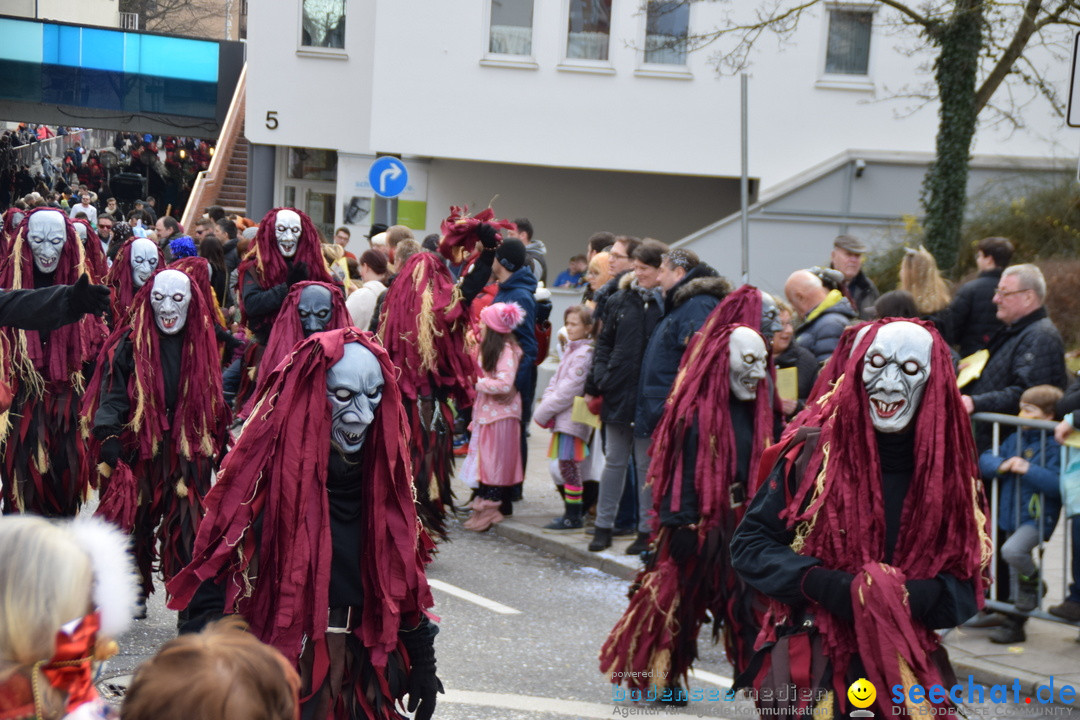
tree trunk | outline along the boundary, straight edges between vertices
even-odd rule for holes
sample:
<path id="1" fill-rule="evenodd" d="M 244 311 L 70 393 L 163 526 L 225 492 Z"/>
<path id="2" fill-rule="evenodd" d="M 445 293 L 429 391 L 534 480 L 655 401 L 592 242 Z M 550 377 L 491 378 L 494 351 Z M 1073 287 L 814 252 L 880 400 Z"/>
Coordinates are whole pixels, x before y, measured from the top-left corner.
<path id="1" fill-rule="evenodd" d="M 940 105 L 935 161 L 928 171 L 923 188 L 923 202 L 926 213 L 926 246 L 935 257 L 942 272 L 949 273 L 956 263 L 966 202 L 966 187 L 969 169 L 970 151 L 978 115 L 975 102 L 978 60 L 982 42 L 982 31 L 985 0 L 957 0 L 954 14 L 947 24 L 940 26 L 935 38 L 941 49 L 935 65 L 935 80 L 938 88 Z"/>

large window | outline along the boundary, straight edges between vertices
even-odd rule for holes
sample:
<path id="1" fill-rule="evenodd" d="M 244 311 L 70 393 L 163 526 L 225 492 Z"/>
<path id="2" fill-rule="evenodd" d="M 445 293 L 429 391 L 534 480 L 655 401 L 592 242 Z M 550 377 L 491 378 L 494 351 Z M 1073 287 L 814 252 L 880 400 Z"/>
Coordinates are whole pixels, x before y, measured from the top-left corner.
<path id="1" fill-rule="evenodd" d="M 530 56 L 532 51 L 533 0 L 491 0 L 489 52 L 495 54 Z"/>
<path id="2" fill-rule="evenodd" d="M 849 9 L 830 9 L 825 66 L 826 74 L 851 75 L 868 75 L 873 12 Z"/>
<path id="3" fill-rule="evenodd" d="M 346 0 L 302 0 L 302 35 L 301 44 L 306 47 L 345 49 L 345 39 Z"/>
<path id="4" fill-rule="evenodd" d="M 645 49 L 644 59 L 646 63 L 685 65 L 687 56 L 687 42 L 689 27 L 690 2 L 686 0 L 650 0 L 647 7 Z"/>
<path id="5" fill-rule="evenodd" d="M 582 59 L 608 61 L 609 56 L 610 27 L 612 0 L 570 0 L 568 38 L 566 57 L 570 59 Z"/>

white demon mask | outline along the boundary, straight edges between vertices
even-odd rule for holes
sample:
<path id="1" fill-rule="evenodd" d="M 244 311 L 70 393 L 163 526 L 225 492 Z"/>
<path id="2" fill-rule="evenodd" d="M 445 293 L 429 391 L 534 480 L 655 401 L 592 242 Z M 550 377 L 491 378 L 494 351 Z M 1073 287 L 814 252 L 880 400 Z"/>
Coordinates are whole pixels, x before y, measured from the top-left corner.
<path id="1" fill-rule="evenodd" d="M 756 399 L 759 382 L 766 377 L 768 354 L 764 341 L 758 333 L 746 326 L 739 326 L 734 329 L 729 338 L 729 357 L 730 367 L 729 372 L 731 392 L 736 399 L 744 401 Z"/>
<path id="2" fill-rule="evenodd" d="M 27 233 L 27 240 L 38 271 L 44 274 L 51 274 L 56 271 L 63 248 L 67 238 L 67 220 L 60 210 L 34 212 L 29 219 Z"/>
<path id="3" fill-rule="evenodd" d="M 331 444 L 341 452 L 347 454 L 355 453 L 361 449 L 369 426 L 373 422 L 376 410 L 381 400 L 384 381 L 379 362 L 371 351 L 356 342 L 345 345 L 344 356 L 328 370 L 326 378 L 328 399 L 330 404 L 332 425 Z"/>
<path id="4" fill-rule="evenodd" d="M 130 251 L 130 260 L 133 284 L 137 288 L 141 288 L 153 275 L 157 268 L 158 262 L 158 249 L 154 242 L 145 238 L 137 238 L 132 243 Z"/>
<path id="5" fill-rule="evenodd" d="M 332 296 L 330 290 L 320 285 L 310 285 L 302 288 L 297 309 L 305 339 L 314 333 L 324 331 L 332 316 Z"/>
<path id="6" fill-rule="evenodd" d="M 284 258 L 291 258 L 295 255 L 302 230 L 301 220 L 298 213 L 290 209 L 279 210 L 275 219 L 275 231 L 279 249 Z"/>
<path id="7" fill-rule="evenodd" d="M 150 299 L 157 327 L 164 334 L 173 335 L 178 333 L 185 327 L 188 310 L 192 296 L 191 282 L 186 274 L 178 270 L 166 269 L 154 276 Z"/>
<path id="8" fill-rule="evenodd" d="M 12 227 L 16 228 L 21 224 L 25 217 L 25 212 L 17 211 L 12 214 Z"/>
<path id="9" fill-rule="evenodd" d="M 862 377 L 869 399 L 872 424 L 879 432 L 894 433 L 906 430 L 916 416 L 930 372 L 931 351 L 933 340 L 931 334 L 924 328 L 911 322 L 897 321 L 885 325 L 879 329 L 864 357 Z"/>
<path id="10" fill-rule="evenodd" d="M 87 242 L 88 236 L 88 229 L 86 225 L 80 222 L 73 223 L 77 235 L 85 248 Z"/>

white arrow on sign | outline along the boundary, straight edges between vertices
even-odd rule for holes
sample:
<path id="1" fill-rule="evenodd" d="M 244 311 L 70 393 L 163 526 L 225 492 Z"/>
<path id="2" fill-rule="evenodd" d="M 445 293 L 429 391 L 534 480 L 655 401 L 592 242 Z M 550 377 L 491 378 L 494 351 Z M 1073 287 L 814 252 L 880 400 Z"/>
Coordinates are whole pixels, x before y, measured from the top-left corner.
<path id="1" fill-rule="evenodd" d="M 379 183 L 380 185 L 380 193 L 384 195 L 387 191 L 387 179 L 394 180 L 401 176 L 403 169 L 401 165 L 395 163 L 380 173 Z"/>

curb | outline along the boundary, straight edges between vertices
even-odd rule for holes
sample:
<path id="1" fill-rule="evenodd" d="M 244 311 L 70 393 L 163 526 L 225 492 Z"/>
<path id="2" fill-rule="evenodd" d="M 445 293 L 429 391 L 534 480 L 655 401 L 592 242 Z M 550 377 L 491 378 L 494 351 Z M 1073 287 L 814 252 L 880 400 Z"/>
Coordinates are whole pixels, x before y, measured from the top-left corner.
<path id="1" fill-rule="evenodd" d="M 602 552 L 595 553 L 566 541 L 568 536 L 548 533 L 525 522 L 508 519 L 491 527 L 491 531 L 498 536 L 548 553 L 561 558 L 575 562 L 581 565 L 594 568 L 628 582 L 633 580 L 637 574 L 639 563 L 629 556 L 615 556 L 610 549 Z M 620 562 L 619 557 L 626 558 Z"/>

